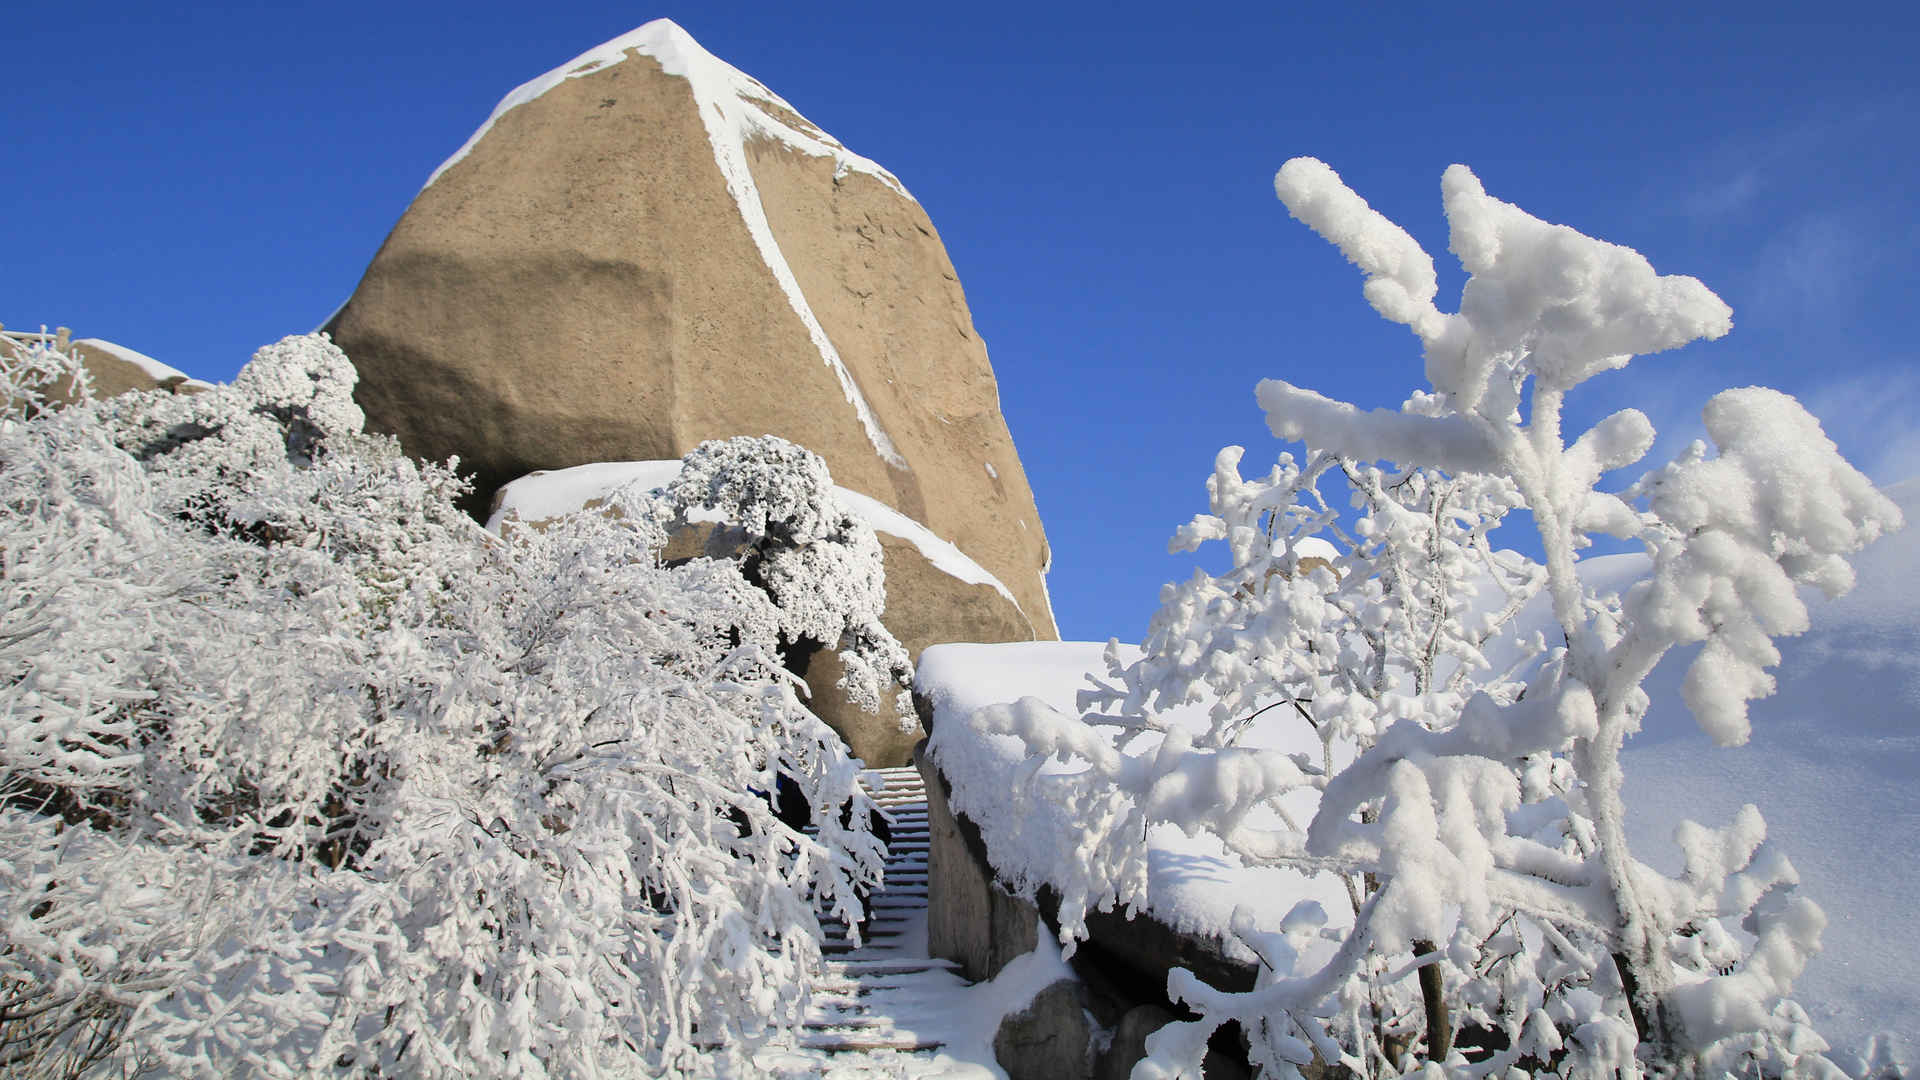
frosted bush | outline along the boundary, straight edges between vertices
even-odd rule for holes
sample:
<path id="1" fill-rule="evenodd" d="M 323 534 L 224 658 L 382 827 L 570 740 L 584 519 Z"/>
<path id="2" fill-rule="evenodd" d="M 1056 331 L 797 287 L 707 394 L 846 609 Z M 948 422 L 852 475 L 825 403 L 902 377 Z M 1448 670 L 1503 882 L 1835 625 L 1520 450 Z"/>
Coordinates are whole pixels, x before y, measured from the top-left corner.
<path id="1" fill-rule="evenodd" d="M 1846 556 L 1902 523 L 1898 510 L 1840 457 L 1815 420 L 1786 395 L 1756 387 L 1717 394 L 1704 410 L 1711 439 L 1618 491 L 1600 490 L 1601 477 L 1640 461 L 1655 435 L 1643 413 L 1623 409 L 1570 440 L 1562 430 L 1564 397 L 1586 379 L 1648 353 L 1727 333 L 1731 312 L 1698 280 L 1657 274 L 1639 254 L 1536 219 L 1488 195 L 1465 166 L 1448 168 L 1442 184 L 1453 248 L 1469 274 L 1457 313 L 1438 310 L 1432 259 L 1318 161 L 1296 158 L 1279 171 L 1275 189 L 1290 210 L 1362 269 L 1368 302 L 1423 342 L 1428 386 L 1398 410 L 1365 411 L 1275 379 L 1257 387 L 1273 434 L 1308 448 L 1255 482 L 1239 475 L 1240 448 L 1222 451 L 1209 486 L 1212 509 L 1179 531 L 1174 548 L 1226 540 L 1234 567 L 1166 588 L 1142 656 L 1081 695 L 1079 718 L 1030 702 L 976 712 L 971 727 L 1021 737 L 1034 759 L 1064 757 L 1112 784 L 1055 888 L 1085 905 L 1144 904 L 1146 868 L 1139 840 L 1155 822 L 1216 833 L 1242 861 L 1340 875 L 1353 905 L 1352 927 L 1323 966 L 1296 971 L 1306 911 L 1277 928 L 1236 918 L 1235 935 L 1263 959 L 1252 991 L 1228 994 L 1175 971 L 1168 990 L 1200 1015 L 1157 1032 L 1135 1077 L 1196 1076 L 1209 1033 L 1238 1021 L 1265 1075 L 1292 1076 L 1315 1059 L 1376 1076 L 1423 1068 L 1448 1075 L 1837 1074 L 1789 993 L 1825 923 L 1752 806 L 1724 829 L 1680 826 L 1686 871 L 1671 878 L 1636 860 L 1625 841 L 1619 751 L 1649 705 L 1640 684 L 1674 648 L 1697 644 L 1685 700 L 1704 730 L 1724 744 L 1745 741 L 1747 701 L 1772 691 L 1773 637 L 1807 628 L 1801 586 L 1836 595 L 1852 585 Z M 1648 576 L 1616 592 L 1595 592 L 1576 575 L 1576 552 L 1600 534 L 1640 543 L 1651 556 Z M 1245 743 L 1261 724 L 1309 724 L 1323 743 L 1318 762 Z M 1538 530 L 1542 564 L 1491 547 L 1492 529 L 1520 509 Z M 1217 699 L 1209 731 L 1193 738 L 1155 715 L 1206 693 Z M 1549 634 L 1523 633 L 1517 617 L 1536 593 L 1552 608 Z M 1352 513 L 1328 504 L 1319 485 L 1337 477 L 1352 495 Z M 1302 793 L 1318 800 L 1307 821 L 1286 812 Z M 1077 910 L 1065 910 L 1063 935 L 1085 932 Z"/>
<path id="2" fill-rule="evenodd" d="M 736 437 L 705 442 L 685 456 L 681 471 L 663 491 L 665 513 L 679 519 L 712 519 L 744 531 L 747 550 L 742 569 L 766 590 L 776 609 L 779 636 L 790 646 L 812 645 L 836 650 L 847 671 L 838 684 L 851 702 L 873 713 L 888 694 L 903 728 L 915 724 L 910 695 L 912 667 L 906 650 L 880 622 L 886 601 L 883 556 L 876 532 L 840 502 L 823 458 L 778 436 Z"/>
<path id="3" fill-rule="evenodd" d="M 496 541 L 453 507 L 462 485 L 448 468 L 407 460 L 390 440 L 361 434 L 350 363 L 323 337 L 293 337 L 262 350 L 233 384 L 192 398 L 138 393 L 46 413 L 16 405 L 0 428 L 0 920 L 0 1061 L 9 1075 L 306 1075 L 534 1076 L 717 1069 L 794 1030 L 820 964 L 819 908 L 852 924 L 882 855 L 867 827 L 855 771 L 835 735 L 801 705 L 777 656 L 780 613 L 734 566 L 705 559 L 667 570 L 656 557 L 665 533 L 647 515 L 582 515 Z M 44 350 L 0 368 L 0 393 L 14 402 L 70 359 Z M 814 835 L 781 823 L 766 798 L 784 775 L 813 807 Z"/>

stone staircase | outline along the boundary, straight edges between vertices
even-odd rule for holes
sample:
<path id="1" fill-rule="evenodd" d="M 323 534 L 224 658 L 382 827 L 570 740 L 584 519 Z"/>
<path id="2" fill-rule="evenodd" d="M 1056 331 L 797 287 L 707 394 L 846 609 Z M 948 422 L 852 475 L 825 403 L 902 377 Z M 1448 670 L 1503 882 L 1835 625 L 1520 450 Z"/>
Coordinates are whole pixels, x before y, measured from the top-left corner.
<path id="1" fill-rule="evenodd" d="M 872 770 L 865 776 L 870 795 L 892 821 L 883 884 L 872 896 L 871 919 L 858 946 L 837 923 L 826 924 L 826 972 L 807 1015 L 798 1048 L 765 1050 L 756 1062 L 772 1076 L 919 1077 L 946 1071 L 936 1057 L 943 1048 L 939 1003 L 964 984 L 951 961 L 929 957 L 926 936 L 929 830 L 924 782 L 914 767 Z"/>

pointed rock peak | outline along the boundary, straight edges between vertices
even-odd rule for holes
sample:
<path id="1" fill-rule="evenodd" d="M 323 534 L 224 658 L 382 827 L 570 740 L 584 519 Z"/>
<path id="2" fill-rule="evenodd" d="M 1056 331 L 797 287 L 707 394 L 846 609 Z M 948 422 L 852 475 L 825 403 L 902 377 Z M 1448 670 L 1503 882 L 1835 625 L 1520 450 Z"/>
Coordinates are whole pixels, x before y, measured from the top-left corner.
<path id="1" fill-rule="evenodd" d="M 703 119 L 717 146 L 727 142 L 742 144 L 757 139 L 772 139 L 804 154 L 834 158 L 837 175 L 855 171 L 876 177 L 901 194 L 911 197 L 899 180 L 878 163 L 849 151 L 842 143 L 812 123 L 764 84 L 713 55 L 677 23 L 662 17 L 596 46 L 516 88 L 502 99 L 479 129 L 428 178 L 423 190 L 468 155 L 502 115 L 541 96 L 567 80 L 589 76 L 637 55 L 652 58 L 664 72 L 689 81 Z"/>

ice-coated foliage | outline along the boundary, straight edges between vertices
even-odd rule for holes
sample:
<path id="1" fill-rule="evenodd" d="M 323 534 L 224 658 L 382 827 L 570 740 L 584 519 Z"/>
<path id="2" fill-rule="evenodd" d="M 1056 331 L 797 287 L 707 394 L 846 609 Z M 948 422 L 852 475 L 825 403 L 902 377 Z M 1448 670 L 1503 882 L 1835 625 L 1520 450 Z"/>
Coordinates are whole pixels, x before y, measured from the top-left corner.
<path id="1" fill-rule="evenodd" d="M 1729 309 L 1696 279 L 1658 275 L 1640 254 L 1538 220 L 1492 197 L 1463 165 L 1448 168 L 1441 185 L 1455 252 L 1469 274 L 1457 313 L 1438 310 L 1432 259 L 1318 161 L 1296 158 L 1279 171 L 1275 189 L 1291 211 L 1364 270 L 1368 302 L 1422 340 L 1429 386 L 1397 410 L 1365 411 L 1275 379 L 1256 391 L 1275 436 L 1307 445 L 1261 481 L 1239 475 L 1240 448 L 1222 451 L 1209 484 L 1211 508 L 1175 535 L 1175 549 L 1225 539 L 1233 568 L 1167 587 L 1140 660 L 1110 668 L 1069 717 L 1034 700 L 975 712 L 971 729 L 1020 737 L 1035 765 L 1056 756 L 1110 783 L 1054 887 L 1073 902 L 1141 904 L 1146 886 L 1140 839 L 1156 822 L 1215 833 L 1242 861 L 1341 875 L 1353 905 L 1351 925 L 1326 963 L 1299 970 L 1302 947 L 1327 920 L 1315 904 L 1273 927 L 1238 917 L 1234 934 L 1262 959 L 1254 989 L 1230 994 L 1176 971 L 1168 989 L 1201 1017 L 1157 1032 L 1135 1077 L 1196 1077 L 1209 1033 L 1238 1021 L 1265 1076 L 1292 1076 L 1316 1058 L 1374 1076 L 1422 1069 L 1444 1075 L 1837 1075 L 1789 992 L 1826 922 L 1751 806 L 1725 829 L 1680 826 L 1686 871 L 1670 878 L 1635 859 L 1625 840 L 1619 751 L 1649 705 L 1640 684 L 1674 648 L 1697 644 L 1685 700 L 1704 730 L 1724 744 L 1746 739 L 1746 702 L 1772 691 L 1773 637 L 1806 629 L 1803 585 L 1837 595 L 1853 583 L 1846 557 L 1902 522 L 1898 509 L 1840 457 L 1817 423 L 1788 396 L 1759 388 L 1725 391 L 1705 406 L 1710 439 L 1630 486 L 1602 491 L 1602 476 L 1640 461 L 1655 434 L 1642 413 L 1624 409 L 1571 440 L 1561 431 L 1564 395 L 1595 374 L 1731 328 Z M 1600 533 L 1640 543 L 1652 556 L 1646 579 L 1600 594 L 1576 574 L 1576 553 Z M 1258 748 L 1263 725 L 1308 724 L 1323 743 L 1320 762 Z M 1492 547 L 1488 534 L 1517 510 L 1537 528 L 1543 564 Z M 1155 714 L 1204 695 L 1217 699 L 1210 730 L 1195 738 Z M 1327 504 L 1319 485 L 1338 477 L 1353 500 L 1350 514 Z M 1534 595 L 1551 612 L 1540 632 L 1521 622 Z M 1076 913 L 1062 911 L 1063 934 L 1085 930 Z"/>
<path id="2" fill-rule="evenodd" d="M 881 859 L 855 778 L 839 739 L 801 704 L 777 656 L 780 613 L 732 564 L 704 559 L 665 569 L 656 556 L 666 535 L 648 513 L 584 514 L 494 539 L 453 507 L 461 483 L 448 468 L 408 460 L 389 439 L 361 434 L 350 363 L 326 338 L 308 335 L 263 348 L 232 385 L 187 398 L 145 393 L 40 412 L 33 388 L 73 361 L 43 348 L 0 372 L 0 698 L 0 1070 L 10 1075 L 283 1075 L 556 1076 L 676 1072 L 721 1066 L 795 1027 L 820 963 L 819 906 L 852 923 Z M 785 775 L 813 807 L 814 836 L 782 824 L 766 798 Z"/>

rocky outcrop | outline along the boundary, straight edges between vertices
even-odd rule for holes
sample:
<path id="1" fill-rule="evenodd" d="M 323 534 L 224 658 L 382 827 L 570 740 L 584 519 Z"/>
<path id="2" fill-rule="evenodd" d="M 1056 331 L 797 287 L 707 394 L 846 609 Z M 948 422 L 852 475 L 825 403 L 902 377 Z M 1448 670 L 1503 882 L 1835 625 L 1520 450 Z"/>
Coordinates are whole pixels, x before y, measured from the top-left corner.
<path id="1" fill-rule="evenodd" d="M 110 397 L 132 390 L 165 390 L 175 393 L 197 393 L 210 388 L 210 384 L 190 378 L 184 373 L 136 351 L 101 339 L 82 339 L 72 343 L 71 350 L 84 364 L 93 380 L 93 391 L 96 397 Z"/>
<path id="2" fill-rule="evenodd" d="M 996 1061 L 1008 1075 L 1008 1080 L 1067 1080 L 1092 1076 L 1105 1035 L 1089 1011 L 1087 989 L 1079 979 L 1062 978 L 1041 989 L 1024 1008 L 1003 1018 L 992 1042 Z"/>
<path id="3" fill-rule="evenodd" d="M 605 461 L 676 458 L 707 438 L 776 433 L 825 457 L 838 484 L 879 500 L 953 543 L 1005 585 L 1020 608 L 1020 623 L 973 631 L 954 627 L 945 596 L 917 606 L 927 642 L 1057 636 L 1041 576 L 1049 556 L 1034 500 L 998 405 L 997 386 L 953 268 L 927 215 L 889 172 L 841 146 L 762 85 L 714 58 L 675 25 L 659 20 L 518 88 L 414 200 L 376 256 L 352 297 L 327 327 L 362 372 L 357 396 L 373 429 L 395 432 L 409 452 L 437 459 L 456 454 L 477 477 L 478 497 L 527 472 Z"/>
<path id="4" fill-rule="evenodd" d="M 55 335 L 0 333 L 0 347 L 15 355 L 40 340 L 64 349 L 83 364 L 91 380 L 91 392 L 95 398 L 108 398 L 134 390 L 165 390 L 175 393 L 196 393 L 209 388 L 209 383 L 189 378 L 186 374 L 132 349 L 100 339 L 70 340 L 64 327 Z M 50 387 L 46 392 L 52 404 L 69 404 L 79 398 L 77 387 L 69 383 Z"/>

